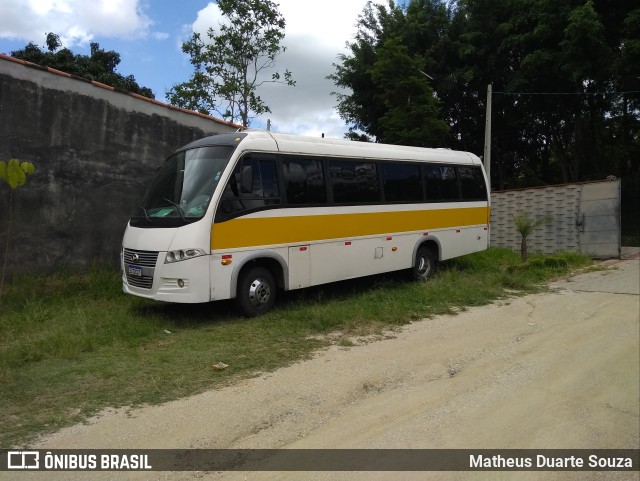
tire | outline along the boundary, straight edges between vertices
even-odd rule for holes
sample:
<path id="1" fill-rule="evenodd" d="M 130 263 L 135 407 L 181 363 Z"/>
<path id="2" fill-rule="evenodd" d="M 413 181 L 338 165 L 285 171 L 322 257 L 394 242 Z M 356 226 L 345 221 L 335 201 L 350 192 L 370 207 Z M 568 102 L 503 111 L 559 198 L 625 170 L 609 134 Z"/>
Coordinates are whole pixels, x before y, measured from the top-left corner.
<path id="1" fill-rule="evenodd" d="M 247 317 L 254 317 L 268 312 L 274 305 L 276 294 L 276 286 L 274 278 L 271 272 L 267 269 L 263 267 L 258 266 L 249 269 L 242 274 L 238 282 L 236 298 L 236 305 L 240 313 Z"/>
<path id="2" fill-rule="evenodd" d="M 418 249 L 415 260 L 413 270 L 413 277 L 416 282 L 424 282 L 433 277 L 437 269 L 437 260 L 435 254 L 430 248 L 422 247 Z"/>

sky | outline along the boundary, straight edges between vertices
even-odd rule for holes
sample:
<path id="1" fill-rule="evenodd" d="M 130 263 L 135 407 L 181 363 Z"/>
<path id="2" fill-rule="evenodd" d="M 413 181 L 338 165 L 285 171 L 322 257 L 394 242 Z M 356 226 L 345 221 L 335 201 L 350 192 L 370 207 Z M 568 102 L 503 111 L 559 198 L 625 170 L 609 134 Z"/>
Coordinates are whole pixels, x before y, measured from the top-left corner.
<path id="1" fill-rule="evenodd" d="M 181 51 L 181 45 L 195 32 L 205 33 L 209 27 L 217 27 L 220 16 L 216 3 L 202 0 L 0 0 L 0 53 L 8 54 L 24 47 L 31 41 L 44 48 L 46 33 L 53 32 L 59 35 L 63 44 L 77 54 L 90 54 L 89 42 L 97 42 L 104 50 L 114 50 L 122 56 L 116 71 L 123 75 L 133 75 L 139 85 L 151 88 L 157 100 L 166 101 L 165 92 L 174 85 L 188 80 L 193 72 L 188 56 Z M 275 0 L 286 22 L 284 45 L 287 50 L 277 58 L 276 71 L 291 70 L 296 87 L 268 83 L 257 92 L 273 111 L 252 121 L 251 127 L 265 128 L 267 119 L 271 120 L 272 130 L 287 133 L 342 138 L 348 128 L 335 109 L 338 100 L 330 93 L 338 89 L 326 76 L 333 73 L 338 54 L 346 52 L 345 43 L 354 39 L 356 19 L 366 5 L 366 0 Z M 374 3 L 387 3 L 381 0 Z"/>

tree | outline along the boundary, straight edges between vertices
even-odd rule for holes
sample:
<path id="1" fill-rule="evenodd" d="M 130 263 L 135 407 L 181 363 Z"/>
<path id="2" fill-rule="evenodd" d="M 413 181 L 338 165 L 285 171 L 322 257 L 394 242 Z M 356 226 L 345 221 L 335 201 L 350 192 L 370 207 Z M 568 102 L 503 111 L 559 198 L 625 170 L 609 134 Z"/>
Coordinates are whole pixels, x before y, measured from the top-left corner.
<path id="1" fill-rule="evenodd" d="M 43 66 L 52 68 L 90 80 L 99 82 L 113 87 L 117 90 L 134 93 L 150 98 L 155 98 L 152 90 L 146 87 L 141 87 L 135 80 L 134 75 L 124 76 L 117 72 L 116 69 L 120 62 L 120 54 L 114 51 L 106 51 L 100 48 L 98 43 L 90 43 L 90 55 L 75 54 L 67 48 L 63 48 L 59 36 L 54 33 L 48 33 L 46 37 L 47 52 L 43 50 L 33 42 L 29 42 L 24 49 L 11 52 L 11 56 Z"/>
<path id="2" fill-rule="evenodd" d="M 624 20 L 632 16 L 631 6 L 627 3 L 563 0 L 463 0 L 457 3 L 456 15 L 461 27 L 458 36 L 458 61 L 469 68 L 474 80 L 467 90 L 481 99 L 488 83 L 494 87 L 492 155 L 494 185 L 503 188 L 600 179 L 610 174 L 621 176 L 628 174 L 630 162 L 639 148 L 638 137 L 631 134 L 639 118 L 640 110 L 628 110 L 625 117 L 624 99 L 634 100 L 618 91 L 634 91 L 633 81 L 622 87 L 620 80 L 624 77 L 615 67 L 629 66 L 636 72 L 627 78 L 639 79 L 636 63 L 618 62 L 628 43 Z M 465 114 L 471 127 L 476 126 L 474 137 L 481 142 L 484 102 L 475 107 L 471 104 Z"/>
<path id="3" fill-rule="evenodd" d="M 383 45 L 378 49 L 376 62 L 370 72 L 373 83 L 379 90 L 379 97 L 386 110 L 379 118 L 380 131 L 377 141 L 394 144 L 436 147 L 443 144 L 449 126 L 442 120 L 438 102 L 430 86 L 425 73 L 421 71 L 423 62 L 419 56 L 410 57 L 407 49 L 396 36 L 385 41 Z"/>
<path id="4" fill-rule="evenodd" d="M 400 36 L 404 28 L 404 12 L 391 1 L 387 6 L 368 2 L 358 18 L 355 40 L 347 43 L 348 54 L 339 54 L 337 63 L 333 64 L 336 72 L 326 77 L 347 93 L 333 92 L 338 101 L 336 108 L 341 118 L 352 125 L 348 138 L 360 140 L 371 137 L 378 141 L 383 135 L 380 119 L 388 110 L 380 100 L 381 93 L 379 84 L 374 83 L 371 72 L 377 59 L 377 50 L 386 40 L 395 36 Z M 356 133 L 355 129 L 364 132 L 366 136 Z"/>
<path id="5" fill-rule="evenodd" d="M 345 89 L 348 93 L 335 93 L 338 99 L 338 111 L 342 118 L 354 126 L 347 137 L 353 139 L 359 138 L 354 129 L 361 130 L 378 142 L 433 147 L 446 145 L 449 128 L 440 109 L 440 101 L 435 95 L 425 70 L 431 71 L 434 61 L 423 49 L 426 37 L 437 37 L 448 17 L 446 7 L 440 8 L 434 5 L 438 0 L 420 0 L 410 4 L 406 12 L 392 1 L 385 5 L 375 5 L 369 2 L 358 19 L 355 41 L 347 44 L 349 53 L 338 56 L 339 63 L 334 64 L 335 73 L 328 76 L 338 86 Z M 424 22 L 433 20 L 431 16 L 418 15 L 411 17 L 410 11 L 419 11 L 423 7 L 431 13 L 437 10 L 431 29 L 424 28 Z"/>
<path id="6" fill-rule="evenodd" d="M 224 119 L 240 123 L 246 128 L 253 116 L 272 111 L 256 92 L 259 87 L 267 83 L 279 83 L 290 86 L 295 85 L 290 71 L 272 73 L 270 77 L 264 75 L 266 71 L 275 67 L 275 58 L 286 49 L 280 45 L 284 37 L 285 20 L 278 10 L 277 5 L 270 0 L 219 0 L 217 4 L 226 22 L 220 25 L 217 33 L 212 27 L 207 30 L 208 41 L 203 40 L 199 33 L 194 33 L 189 41 L 183 43 L 182 50 L 190 56 L 195 71 L 190 80 L 173 86 L 166 94 L 171 104 L 208 114 L 216 111 Z"/>
<path id="7" fill-rule="evenodd" d="M 35 166 L 29 162 L 21 162 L 17 159 L 10 159 L 8 162 L 0 161 L 0 179 L 7 183 L 11 189 L 10 191 L 8 213 L 8 223 L 6 233 L 6 239 L 3 264 L 0 279 L 0 297 L 1 299 L 9 251 L 10 235 L 11 231 L 12 217 L 13 191 L 26 183 L 26 176 L 35 173 Z"/>
<path id="8" fill-rule="evenodd" d="M 355 138 L 357 129 L 378 140 L 387 139 L 385 132 L 402 132 L 402 124 L 419 111 L 420 104 L 401 102 L 397 99 L 395 113 L 389 101 L 400 81 L 399 69 L 381 67 L 404 56 L 403 66 L 411 63 L 434 78 L 428 84 L 437 100 L 438 109 L 432 112 L 433 118 L 447 123 L 450 131 L 440 145 L 481 154 L 483 147 L 487 84 L 493 84 L 492 184 L 501 189 L 527 186 L 601 179 L 611 174 L 627 178 L 640 176 L 637 154 L 640 147 L 640 10 L 626 2 L 605 2 L 593 0 L 410 0 L 403 9 L 390 2 L 386 5 L 367 5 L 358 19 L 356 38 L 347 44 L 348 52 L 338 57 L 331 80 L 344 91 L 337 94 L 338 113 L 353 129 L 349 136 Z M 386 48 L 394 38 L 396 49 L 393 53 Z M 423 95 L 423 101 L 431 101 L 429 95 Z"/>

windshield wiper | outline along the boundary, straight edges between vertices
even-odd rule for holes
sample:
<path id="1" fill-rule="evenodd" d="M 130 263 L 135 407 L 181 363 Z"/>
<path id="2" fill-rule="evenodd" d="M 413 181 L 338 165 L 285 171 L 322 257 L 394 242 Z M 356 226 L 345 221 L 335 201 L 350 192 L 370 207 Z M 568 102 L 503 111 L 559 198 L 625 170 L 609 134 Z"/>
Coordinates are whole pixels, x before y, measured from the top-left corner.
<path id="1" fill-rule="evenodd" d="M 179 205 L 172 201 L 168 199 L 163 197 L 163 201 L 164 200 L 174 206 L 175 206 L 177 211 L 181 218 L 184 222 L 187 222 L 187 220 L 184 214 L 184 212 L 182 208 Z"/>
<path id="2" fill-rule="evenodd" d="M 147 221 L 151 222 L 151 220 L 149 216 L 146 208 L 145 208 L 141 205 L 137 206 L 144 212 L 145 217 Z"/>

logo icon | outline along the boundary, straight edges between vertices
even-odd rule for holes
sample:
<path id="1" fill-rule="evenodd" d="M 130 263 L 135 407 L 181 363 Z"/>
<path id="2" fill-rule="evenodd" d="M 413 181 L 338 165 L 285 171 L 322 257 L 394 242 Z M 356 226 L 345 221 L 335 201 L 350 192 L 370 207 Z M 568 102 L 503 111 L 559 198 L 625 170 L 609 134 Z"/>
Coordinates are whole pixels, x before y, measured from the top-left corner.
<path id="1" fill-rule="evenodd" d="M 18 469 L 22 470 L 33 469 L 39 469 L 39 451 L 8 451 L 7 468 L 10 469 Z"/>
<path id="2" fill-rule="evenodd" d="M 137 264 L 138 263 L 140 259 L 138 254 L 133 254 L 131 258 L 132 262 L 135 264 Z"/>

